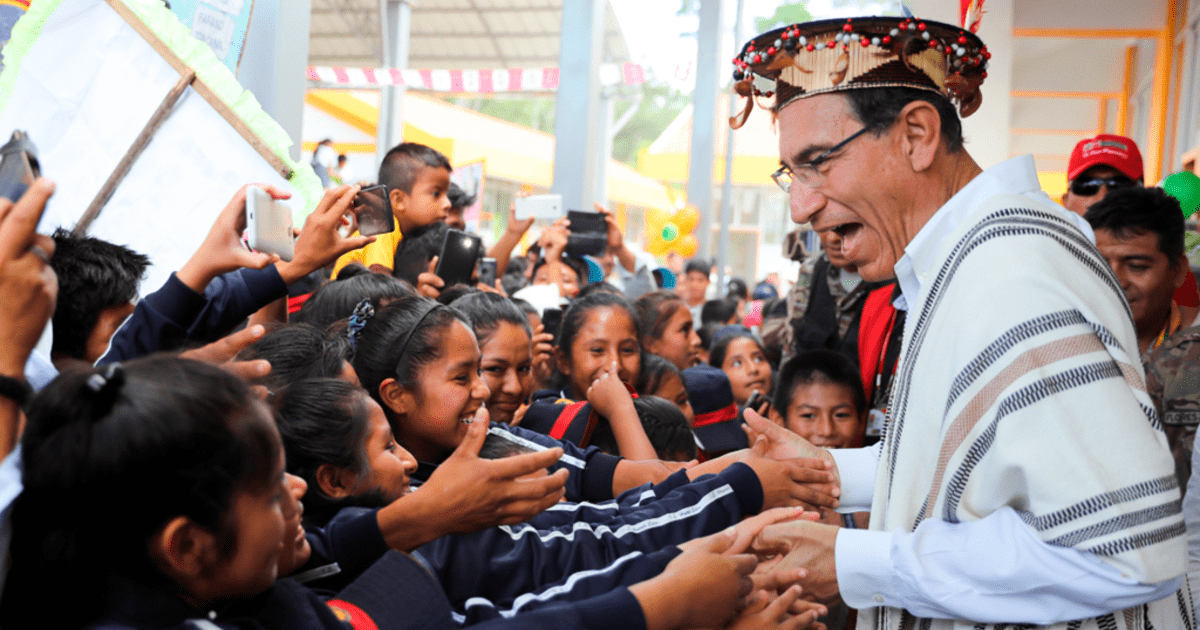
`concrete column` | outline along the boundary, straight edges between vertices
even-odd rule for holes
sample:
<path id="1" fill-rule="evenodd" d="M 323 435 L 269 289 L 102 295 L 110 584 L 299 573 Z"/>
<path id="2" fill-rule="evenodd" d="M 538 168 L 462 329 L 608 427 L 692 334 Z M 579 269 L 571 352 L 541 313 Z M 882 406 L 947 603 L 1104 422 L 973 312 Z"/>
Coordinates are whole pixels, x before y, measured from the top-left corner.
<path id="1" fill-rule="evenodd" d="M 555 154 L 552 191 L 563 196 L 564 210 L 589 210 L 596 195 L 597 153 L 601 151 L 598 118 L 602 114 L 600 104 L 599 65 L 603 48 L 606 0 L 562 0 L 562 31 L 559 61 L 559 85 L 556 99 Z"/>
<path id="2" fill-rule="evenodd" d="M 724 296 L 727 291 L 727 281 L 725 270 L 727 264 L 730 234 L 729 229 L 732 219 L 732 177 L 735 158 L 735 130 L 723 124 L 726 140 L 725 164 L 719 220 L 719 232 L 716 259 L 718 296 Z M 742 42 L 742 27 L 744 8 L 744 0 L 737 0 L 734 33 L 734 47 L 739 46 Z M 736 110 L 739 98 L 730 90 L 728 111 L 732 112 Z"/>
<path id="3" fill-rule="evenodd" d="M 302 140 L 302 126 L 310 28 L 311 0 L 256 0 L 237 76 L 239 83 L 254 94 L 266 113 L 279 123 L 294 142 L 290 151 L 291 158 L 301 162 Z"/>
<path id="4" fill-rule="evenodd" d="M 411 6 L 408 0 L 380 0 L 381 18 L 381 44 L 383 48 L 383 59 L 385 67 L 405 69 L 408 65 L 411 16 Z M 403 99 L 406 88 L 402 86 L 386 86 L 381 89 L 381 95 L 376 137 L 376 165 L 380 164 L 387 151 L 402 141 L 403 129 Z"/>
<path id="5" fill-rule="evenodd" d="M 608 167 L 612 156 L 613 131 L 611 128 L 615 111 L 615 101 L 610 89 L 604 87 L 600 93 L 599 115 L 597 120 L 599 128 L 597 134 L 600 144 L 597 158 L 594 193 L 594 199 L 603 206 L 608 207 L 607 188 Z"/>
<path id="6" fill-rule="evenodd" d="M 982 86 L 983 101 L 980 109 L 962 122 L 966 149 L 979 165 L 985 169 L 1009 158 L 1010 152 L 1012 101 L 1014 38 L 1012 34 L 1014 26 L 1014 0 L 987 0 L 978 35 L 992 54 L 987 71 L 988 75 Z M 959 25 L 958 3 L 950 3 L 943 0 L 911 0 L 908 4 L 915 17 Z"/>
<path id="7" fill-rule="evenodd" d="M 715 159 L 716 100 L 718 93 L 718 77 L 723 66 L 719 63 L 721 43 L 722 0 L 701 0 L 700 8 L 695 90 L 693 94 L 693 120 L 689 162 L 689 174 L 687 186 L 687 200 L 697 208 L 701 218 L 693 233 L 698 237 L 698 256 L 711 257 L 711 227 L 714 221 L 713 202 L 713 170 Z"/>

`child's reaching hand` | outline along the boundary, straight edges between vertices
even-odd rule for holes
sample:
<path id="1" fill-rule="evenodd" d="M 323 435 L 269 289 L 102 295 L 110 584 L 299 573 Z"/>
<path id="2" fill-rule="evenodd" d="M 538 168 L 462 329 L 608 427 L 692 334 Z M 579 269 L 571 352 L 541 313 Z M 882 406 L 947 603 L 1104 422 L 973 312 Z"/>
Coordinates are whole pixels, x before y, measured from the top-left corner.
<path id="1" fill-rule="evenodd" d="M 797 630 L 807 629 L 814 630 L 824 630 L 824 624 L 815 622 L 825 609 L 819 604 L 800 600 L 801 586 L 792 586 L 778 596 L 760 589 L 753 595 L 747 605 L 725 629 L 730 630 L 753 630 L 764 629 Z"/>
<path id="2" fill-rule="evenodd" d="M 672 561 L 659 576 L 632 586 L 630 590 L 638 600 L 645 614 L 647 630 L 665 630 L 671 628 L 712 626 L 714 621 L 723 622 L 733 617 L 741 607 L 744 598 L 753 591 L 753 583 L 749 576 L 758 562 L 752 555 L 726 555 L 736 538 L 729 530 L 701 539 L 702 544 L 690 548 Z"/>

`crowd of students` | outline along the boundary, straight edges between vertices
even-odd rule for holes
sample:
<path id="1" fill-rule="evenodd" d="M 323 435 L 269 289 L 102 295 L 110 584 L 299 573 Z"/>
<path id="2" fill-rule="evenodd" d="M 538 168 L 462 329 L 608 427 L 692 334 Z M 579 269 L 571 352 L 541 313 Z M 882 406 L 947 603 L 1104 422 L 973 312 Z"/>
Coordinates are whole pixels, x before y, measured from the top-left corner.
<path id="1" fill-rule="evenodd" d="M 198 251 L 161 288 L 134 301 L 148 259 L 123 247 L 60 230 L 52 239 L 33 232 L 53 185 L 41 179 L 15 205 L 0 199 L 0 333 L 4 334 L 3 412 L 11 552 L 0 608 L 4 628 L 345 627 L 412 628 L 459 627 L 800 628 L 844 625 L 846 616 L 808 599 L 794 583 L 805 570 L 781 568 L 779 551 L 754 545 L 763 526 L 806 518 L 861 528 L 864 517 L 836 513 L 838 485 L 827 461 L 790 456 L 788 431 L 830 448 L 862 445 L 867 409 L 857 370 L 843 355 L 822 351 L 800 354 L 780 367 L 755 331 L 774 296 L 744 290 L 694 308 L 688 296 L 663 287 L 644 254 L 630 250 L 610 213 L 607 252 L 591 262 L 567 256 L 568 221 L 547 227 L 526 256 L 511 254 L 531 222 L 515 221 L 491 253 L 503 274 L 493 285 L 449 286 L 434 271 L 450 208 L 449 162 L 429 147 L 404 143 L 385 157 L 378 178 L 390 191 L 398 232 L 378 238 L 343 234 L 359 185 L 331 188 L 300 230 L 290 262 L 243 246 L 245 189 L 234 195 Z M 537 285 L 555 290 L 561 322 L 548 332 L 543 309 L 517 297 Z M 50 358 L 33 349 L 49 319 L 55 335 Z"/>

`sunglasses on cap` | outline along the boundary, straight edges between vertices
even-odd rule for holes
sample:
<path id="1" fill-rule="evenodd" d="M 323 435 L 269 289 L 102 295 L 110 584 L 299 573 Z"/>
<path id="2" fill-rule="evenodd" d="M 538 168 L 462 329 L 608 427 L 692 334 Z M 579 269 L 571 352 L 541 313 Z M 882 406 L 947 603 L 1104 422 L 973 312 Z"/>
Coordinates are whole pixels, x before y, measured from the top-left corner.
<path id="1" fill-rule="evenodd" d="M 1137 182 L 1130 178 L 1121 176 L 1110 178 L 1099 178 L 1084 180 L 1076 180 L 1071 182 L 1070 187 L 1070 192 L 1075 195 L 1085 197 L 1096 195 L 1100 190 L 1101 186 L 1105 186 L 1109 190 L 1120 188 L 1137 186 Z"/>

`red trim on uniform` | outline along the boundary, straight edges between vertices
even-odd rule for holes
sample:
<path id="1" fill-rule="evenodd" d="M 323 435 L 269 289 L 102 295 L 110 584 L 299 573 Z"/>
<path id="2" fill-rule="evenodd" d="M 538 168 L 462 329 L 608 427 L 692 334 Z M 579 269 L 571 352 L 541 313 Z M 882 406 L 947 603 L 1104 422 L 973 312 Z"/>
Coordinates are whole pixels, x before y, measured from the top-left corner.
<path id="1" fill-rule="evenodd" d="M 693 425 L 694 428 L 731 420 L 737 418 L 737 406 L 732 403 L 726 407 L 712 412 L 704 413 L 696 415 Z"/>
<path id="2" fill-rule="evenodd" d="M 549 433 L 550 437 L 561 440 L 569 428 L 573 420 L 579 411 L 587 402 L 577 402 L 567 406 L 559 415 Z"/>
<path id="3" fill-rule="evenodd" d="M 360 608 L 355 605 L 340 599 L 334 599 L 326 602 L 335 615 L 343 622 L 348 622 L 354 630 L 378 630 L 376 623 Z"/>

